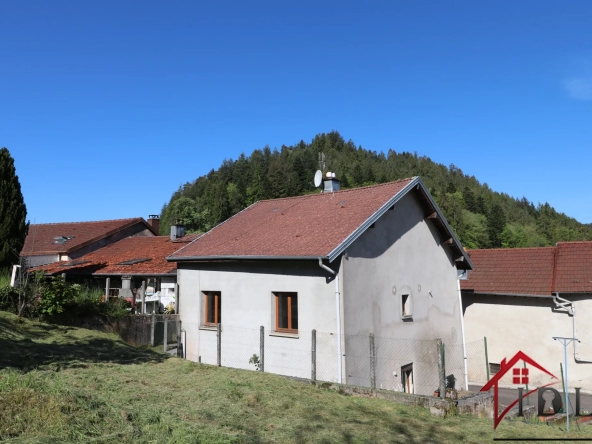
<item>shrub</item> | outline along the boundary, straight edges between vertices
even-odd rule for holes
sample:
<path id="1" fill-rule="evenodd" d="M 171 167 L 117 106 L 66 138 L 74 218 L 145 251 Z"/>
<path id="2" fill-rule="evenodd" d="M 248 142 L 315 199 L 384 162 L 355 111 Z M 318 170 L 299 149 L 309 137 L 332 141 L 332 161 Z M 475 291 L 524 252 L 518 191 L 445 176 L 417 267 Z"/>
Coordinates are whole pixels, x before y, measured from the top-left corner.
<path id="1" fill-rule="evenodd" d="M 66 305 L 73 302 L 80 292 L 80 285 L 67 283 L 61 276 L 57 276 L 44 288 L 39 305 L 39 309 L 42 314 L 46 316 L 51 317 L 63 312 Z"/>

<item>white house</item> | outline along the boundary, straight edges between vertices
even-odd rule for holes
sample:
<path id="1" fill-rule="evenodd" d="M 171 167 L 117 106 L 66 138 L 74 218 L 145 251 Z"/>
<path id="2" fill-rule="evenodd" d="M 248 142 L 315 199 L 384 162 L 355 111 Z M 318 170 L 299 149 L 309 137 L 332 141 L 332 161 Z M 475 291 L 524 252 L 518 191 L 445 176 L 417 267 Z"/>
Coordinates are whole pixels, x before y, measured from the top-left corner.
<path id="1" fill-rule="evenodd" d="M 420 179 L 416 177 L 374 186 L 257 202 L 168 257 L 177 263 L 179 311 L 186 335 L 186 357 L 198 361 L 216 364 L 217 325 L 221 325 L 222 365 L 248 366 L 249 357 L 259 352 L 260 326 L 264 327 L 265 371 L 309 378 L 311 374 L 311 331 L 316 330 L 317 352 L 317 379 L 367 386 L 369 334 L 374 334 L 377 359 L 376 374 L 377 385 L 431 395 L 438 386 L 438 374 L 435 363 L 434 339 L 440 337 L 462 364 L 463 331 L 458 273 L 472 268 L 471 261 Z M 464 380 L 462 365 L 454 373 L 459 383 Z M 392 341 L 403 341 L 410 346 L 404 349 Z"/>
<path id="2" fill-rule="evenodd" d="M 486 336 L 491 373 L 495 372 L 504 358 L 509 358 L 520 350 L 559 377 L 564 358 L 564 347 L 552 337 L 576 337 L 580 342 L 571 343 L 568 348 L 568 377 L 570 387 L 579 387 L 592 391 L 592 333 L 587 325 L 592 316 L 592 242 L 561 242 L 552 247 L 470 250 L 469 254 L 474 263 L 475 270 L 470 274 L 467 280 L 461 281 L 466 341 L 482 340 Z M 544 381 L 531 377 L 530 386 L 535 387 Z M 512 385 L 509 376 L 504 383 Z"/>

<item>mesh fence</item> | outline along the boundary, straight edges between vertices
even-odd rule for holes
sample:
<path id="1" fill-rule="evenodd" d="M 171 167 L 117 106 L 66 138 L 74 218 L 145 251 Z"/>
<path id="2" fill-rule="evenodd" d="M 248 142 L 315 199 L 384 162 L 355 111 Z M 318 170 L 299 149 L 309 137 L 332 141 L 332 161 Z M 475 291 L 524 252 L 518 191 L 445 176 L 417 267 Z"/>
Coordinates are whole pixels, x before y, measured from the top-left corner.
<path id="1" fill-rule="evenodd" d="M 341 382 L 353 385 L 427 395 L 431 395 L 440 388 L 440 377 L 444 377 L 446 385 L 451 388 L 461 389 L 465 387 L 464 350 L 462 344 L 446 345 L 437 340 L 422 340 L 380 337 L 369 335 L 338 335 L 313 331 L 300 331 L 296 334 L 288 334 L 271 331 L 263 331 L 259 328 L 245 328 L 222 325 L 219 332 L 216 327 L 205 327 L 198 324 L 183 323 L 183 340 L 186 359 L 209 364 L 242 369 L 257 370 L 289 376 L 331 382 Z M 476 380 L 485 379 L 485 355 L 483 342 L 467 343 L 467 367 Z"/>

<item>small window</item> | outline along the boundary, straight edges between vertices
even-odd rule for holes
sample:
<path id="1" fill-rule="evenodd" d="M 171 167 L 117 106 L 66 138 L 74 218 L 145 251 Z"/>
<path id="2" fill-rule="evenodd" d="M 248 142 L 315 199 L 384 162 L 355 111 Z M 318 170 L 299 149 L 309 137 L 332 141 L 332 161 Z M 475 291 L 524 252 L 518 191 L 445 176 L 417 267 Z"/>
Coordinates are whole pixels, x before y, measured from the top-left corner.
<path id="1" fill-rule="evenodd" d="M 292 333 L 297 333 L 298 329 L 298 316 L 297 293 L 277 292 L 275 294 L 276 316 L 276 331 Z"/>
<path id="2" fill-rule="evenodd" d="M 492 376 L 499 372 L 501 367 L 502 366 L 498 363 L 489 363 L 489 371 L 491 376 Z"/>
<path id="3" fill-rule="evenodd" d="M 411 318 L 412 316 L 412 300 L 411 295 L 407 294 L 403 294 L 401 297 L 401 317 L 404 318 Z"/>
<path id="4" fill-rule="evenodd" d="M 205 312 L 204 325 L 218 325 L 221 321 L 221 293 L 214 291 L 210 291 L 208 292 L 204 292 L 205 306 Z"/>

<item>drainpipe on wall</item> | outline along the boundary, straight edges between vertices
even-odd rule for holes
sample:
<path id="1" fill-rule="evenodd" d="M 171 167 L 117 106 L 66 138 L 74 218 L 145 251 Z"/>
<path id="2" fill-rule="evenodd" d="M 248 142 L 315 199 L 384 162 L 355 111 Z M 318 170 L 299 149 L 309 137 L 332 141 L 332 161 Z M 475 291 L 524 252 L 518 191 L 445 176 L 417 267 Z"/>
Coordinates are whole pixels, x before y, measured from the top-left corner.
<path id="1" fill-rule="evenodd" d="M 322 263 L 322 259 L 318 258 L 319 262 L 319 266 L 335 276 L 335 293 L 336 303 L 337 325 L 337 348 L 338 356 L 337 354 L 338 362 L 338 383 L 342 384 L 342 370 L 341 329 L 340 302 L 339 279 L 339 274 L 333 270 Z"/>
<path id="2" fill-rule="evenodd" d="M 463 349 L 464 372 L 465 386 L 465 390 L 467 391 L 469 390 L 468 385 L 467 357 L 465 335 L 464 322 L 464 315 L 463 311 L 461 290 L 460 283 L 460 279 L 457 279 L 458 294 L 459 300 L 459 306 L 461 322 L 461 329 Z"/>
<path id="3" fill-rule="evenodd" d="M 556 306 L 555 309 L 558 311 L 564 312 L 572 316 L 573 330 L 572 337 L 577 339 L 576 328 L 576 323 L 575 304 L 569 300 L 559 297 L 559 293 L 553 293 L 553 300 Z M 580 363 L 592 363 L 592 361 L 588 360 L 583 360 L 578 357 L 577 346 L 578 341 L 573 341 L 574 347 L 574 358 L 575 362 Z"/>

